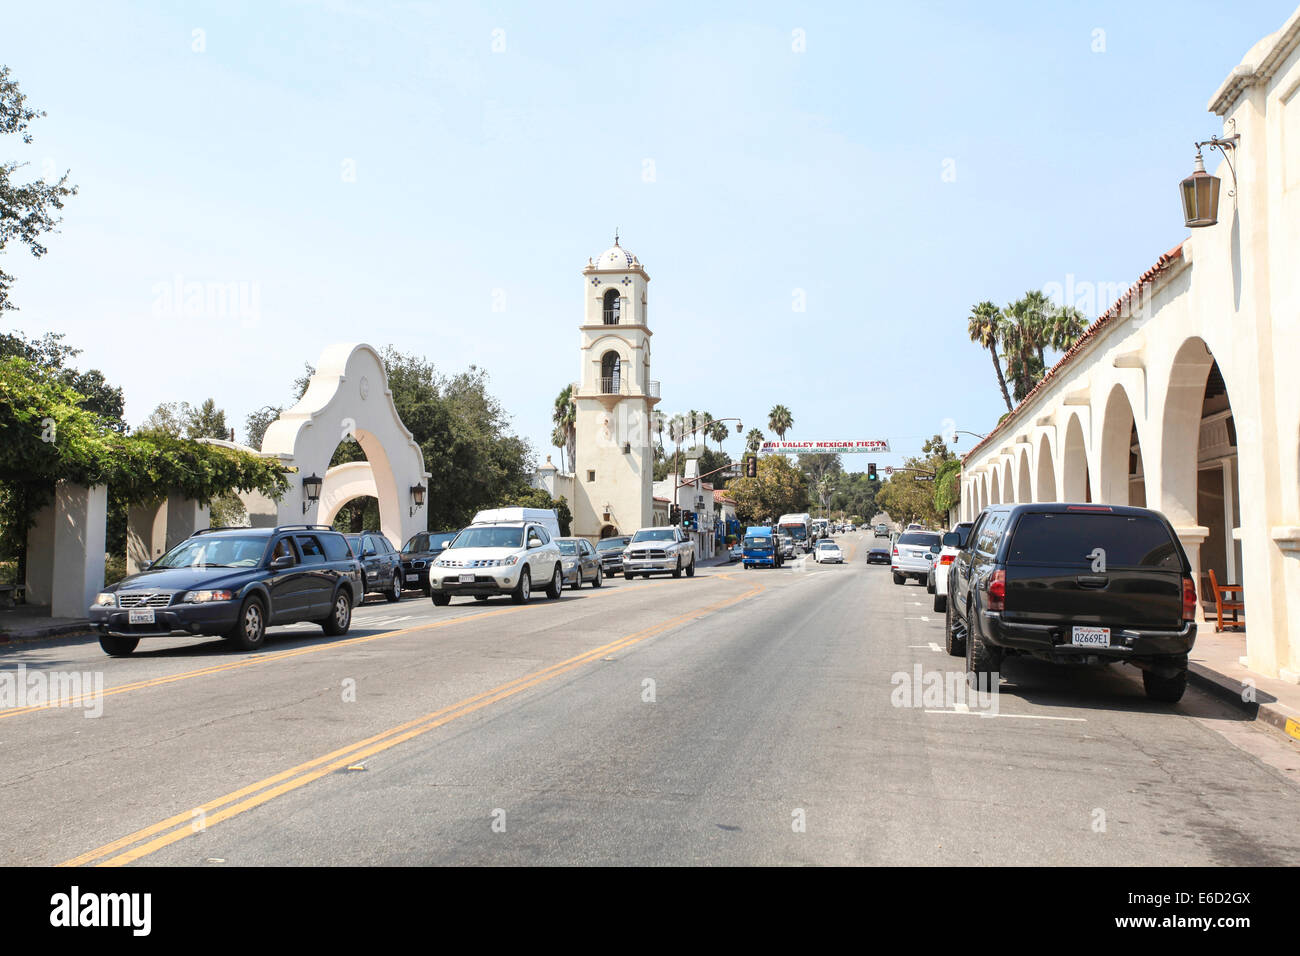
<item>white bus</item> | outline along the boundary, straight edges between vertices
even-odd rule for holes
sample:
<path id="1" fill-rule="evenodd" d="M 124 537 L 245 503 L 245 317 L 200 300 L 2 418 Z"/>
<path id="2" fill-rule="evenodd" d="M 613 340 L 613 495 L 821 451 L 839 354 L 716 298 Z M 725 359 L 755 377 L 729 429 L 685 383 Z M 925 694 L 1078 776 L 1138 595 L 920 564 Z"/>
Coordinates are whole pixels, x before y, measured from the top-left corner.
<path id="1" fill-rule="evenodd" d="M 780 533 L 790 537 L 793 541 L 796 550 L 811 551 L 815 542 L 813 530 L 813 521 L 810 514 L 805 513 L 782 515 L 778 522 L 778 529 Z"/>

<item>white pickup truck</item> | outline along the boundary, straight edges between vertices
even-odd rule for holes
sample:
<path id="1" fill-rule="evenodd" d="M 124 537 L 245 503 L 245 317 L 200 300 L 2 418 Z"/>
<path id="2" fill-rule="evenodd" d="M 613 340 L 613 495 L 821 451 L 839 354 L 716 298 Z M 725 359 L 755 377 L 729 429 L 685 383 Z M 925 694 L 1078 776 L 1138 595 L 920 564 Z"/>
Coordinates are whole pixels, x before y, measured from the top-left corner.
<path id="1" fill-rule="evenodd" d="M 683 571 L 689 578 L 694 576 L 696 567 L 695 544 L 677 527 L 654 527 L 637 530 L 624 550 L 622 564 L 624 576 L 628 581 L 638 574 L 648 577 L 652 573 L 671 573 L 673 577 L 681 577 Z"/>

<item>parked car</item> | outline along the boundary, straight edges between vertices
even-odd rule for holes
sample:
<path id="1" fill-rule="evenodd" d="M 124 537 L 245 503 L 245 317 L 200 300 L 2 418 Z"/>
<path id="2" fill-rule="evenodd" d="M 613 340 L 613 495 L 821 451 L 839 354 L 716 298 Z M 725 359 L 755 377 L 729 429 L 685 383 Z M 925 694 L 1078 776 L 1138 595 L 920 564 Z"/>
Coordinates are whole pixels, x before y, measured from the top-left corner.
<path id="1" fill-rule="evenodd" d="M 730 548 L 728 558 L 729 562 L 743 561 L 744 555 L 744 549 L 742 543 L 737 543 Z"/>
<path id="2" fill-rule="evenodd" d="M 965 656 L 967 671 L 983 681 L 999 669 L 1005 656 L 1023 654 L 1054 662 L 1129 663 L 1142 669 L 1146 695 L 1156 701 L 1177 702 L 1187 685 L 1188 654 L 1195 641 L 1196 590 L 1190 563 L 1172 526 L 1162 513 L 1143 508 L 1090 504 L 1042 503 L 992 506 L 981 513 L 952 566 L 946 618 L 946 644 L 950 655 Z"/>
<path id="3" fill-rule="evenodd" d="M 421 532 L 411 536 L 401 550 L 404 586 L 409 589 L 420 589 L 426 596 L 430 594 L 428 581 L 429 567 L 459 532 L 455 531 Z"/>
<path id="4" fill-rule="evenodd" d="M 562 556 L 562 571 L 564 583 L 576 590 L 586 581 L 590 581 L 595 589 L 603 585 L 603 569 L 595 547 L 586 538 L 566 537 L 556 539 Z"/>
<path id="5" fill-rule="evenodd" d="M 151 563 L 146 569 L 100 591 L 87 614 L 105 652 L 114 657 L 132 654 L 141 638 L 176 636 L 221 636 L 243 651 L 263 648 L 268 627 L 305 621 L 318 622 L 329 636 L 343 635 L 349 630 L 353 605 L 363 597 L 362 570 L 343 535 L 323 525 L 288 525 L 272 528 L 214 529 L 199 531 Z"/>
<path id="6" fill-rule="evenodd" d="M 693 577 L 696 569 L 694 543 L 677 527 L 653 527 L 636 530 L 623 554 L 623 574 L 628 581 L 638 574 L 648 577 L 653 573 L 670 573 L 678 579 L 684 573 L 689 577 Z"/>
<path id="7" fill-rule="evenodd" d="M 837 543 L 827 539 L 823 539 L 817 543 L 814 553 L 815 563 L 843 563 L 843 554 Z"/>
<path id="8" fill-rule="evenodd" d="M 631 536 L 615 536 L 599 540 L 595 546 L 605 575 L 615 575 L 622 572 L 622 563 L 623 551 L 631 540 Z"/>
<path id="9" fill-rule="evenodd" d="M 454 596 L 471 595 L 482 602 L 495 595 L 509 595 L 516 604 L 530 601 L 534 581 L 546 582 L 546 595 L 552 599 L 560 598 L 563 586 L 561 551 L 547 527 L 533 519 L 515 520 L 503 515 L 501 520 L 476 521 L 459 534 L 434 562 L 429 575 L 431 599 L 434 605 L 446 607 Z"/>
<path id="10" fill-rule="evenodd" d="M 941 537 L 937 532 L 927 531 L 908 531 L 899 535 L 891 550 L 891 567 L 895 584 L 902 585 L 910 578 L 924 583 L 927 579 L 935 556 L 930 548 L 941 544 Z"/>
<path id="11" fill-rule="evenodd" d="M 877 524 L 874 529 L 874 538 L 889 537 L 890 531 L 888 526 L 882 523 L 883 524 Z"/>
<path id="12" fill-rule="evenodd" d="M 400 555 L 382 533 L 373 531 L 344 535 L 354 555 L 361 564 L 365 593 L 382 593 L 389 602 L 399 601 L 402 596 L 404 571 Z"/>
<path id="13" fill-rule="evenodd" d="M 934 595 L 933 607 L 934 611 L 944 611 L 946 606 L 949 572 L 956 555 L 964 544 L 974 522 L 965 522 L 955 525 L 953 529 L 943 535 L 937 555 L 931 566 L 927 582 L 927 590 Z"/>

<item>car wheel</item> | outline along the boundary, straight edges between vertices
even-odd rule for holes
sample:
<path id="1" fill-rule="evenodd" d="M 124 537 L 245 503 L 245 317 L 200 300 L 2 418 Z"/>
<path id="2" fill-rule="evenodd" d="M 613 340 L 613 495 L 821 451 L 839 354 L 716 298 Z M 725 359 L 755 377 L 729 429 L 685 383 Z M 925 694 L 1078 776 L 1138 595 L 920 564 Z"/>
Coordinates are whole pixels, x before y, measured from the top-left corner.
<path id="1" fill-rule="evenodd" d="M 933 602 L 933 610 L 937 612 L 945 611 L 947 603 L 947 599 L 946 595 L 940 595 L 935 592 Z"/>
<path id="2" fill-rule="evenodd" d="M 450 605 L 451 596 L 444 592 L 436 591 L 432 591 L 431 596 L 432 602 L 435 606 L 444 607 Z"/>
<path id="3" fill-rule="evenodd" d="M 265 645 L 265 611 L 260 599 L 253 597 L 246 599 L 241 606 L 235 626 L 227 635 L 233 644 L 240 649 L 248 651 L 259 650 Z"/>
<path id="4" fill-rule="evenodd" d="M 964 627 L 954 614 L 951 604 L 947 603 L 945 617 L 945 649 L 950 656 L 965 657 L 965 644 Z"/>
<path id="5" fill-rule="evenodd" d="M 130 655 L 138 645 L 139 638 L 105 635 L 99 638 L 100 647 L 111 657 L 125 657 Z"/>
<path id="6" fill-rule="evenodd" d="M 559 598 L 563 590 L 563 580 L 561 567 L 558 563 L 555 567 L 550 585 L 547 587 L 546 592 L 548 598 L 553 600 Z M 580 581 L 580 571 L 579 573 L 579 583 Z"/>
<path id="7" fill-rule="evenodd" d="M 893 572 L 893 583 L 896 585 L 903 585 L 905 582 L 905 576 L 897 572 Z"/>
<path id="8" fill-rule="evenodd" d="M 603 570 L 599 565 L 597 568 L 596 576 L 592 584 L 593 588 L 600 588 L 603 584 Z"/>
<path id="9" fill-rule="evenodd" d="M 629 581 L 633 580 L 634 576 L 631 572 L 624 572 L 625 579 Z"/>
<path id="10" fill-rule="evenodd" d="M 1144 688 L 1147 698 L 1153 701 L 1168 703 L 1177 703 L 1184 694 L 1188 681 L 1188 670 L 1184 661 L 1178 671 L 1171 676 L 1162 676 L 1149 669 L 1143 669 L 1143 680 Z"/>
<path id="11" fill-rule="evenodd" d="M 988 643 L 982 634 L 977 613 L 972 605 L 968 605 L 966 617 L 967 628 L 965 646 L 965 654 L 969 681 L 973 681 L 973 689 L 980 691 L 993 691 L 992 675 L 998 671 L 1001 663 L 1001 653 L 1000 649 Z"/>
<path id="12" fill-rule="evenodd" d="M 676 565 L 671 575 L 675 578 L 680 578 L 682 574 L 682 566 L 680 556 L 677 560 Z"/>
<path id="13" fill-rule="evenodd" d="M 349 593 L 344 589 L 340 589 L 335 596 L 331 612 L 322 624 L 325 633 L 330 636 L 340 636 L 346 634 L 350 627 L 352 608 L 352 603 Z"/>
<path id="14" fill-rule="evenodd" d="M 582 583 L 582 577 L 581 568 L 576 573 L 574 582 L 570 586 L 572 590 L 580 590 Z"/>
<path id="15" fill-rule="evenodd" d="M 385 593 L 385 597 L 390 603 L 400 601 L 402 597 L 402 584 L 400 574 L 395 573 L 392 580 L 392 584 L 390 590 Z"/>
<path id="16" fill-rule="evenodd" d="M 531 594 L 531 586 L 530 573 L 528 569 L 524 568 L 521 573 L 521 577 L 516 587 L 511 593 L 511 599 L 514 604 L 523 604 L 529 601 Z"/>
<path id="17" fill-rule="evenodd" d="M 686 576 L 690 578 L 694 577 L 696 568 L 694 559 L 686 568 Z"/>
<path id="18" fill-rule="evenodd" d="M 927 577 L 926 584 L 927 592 L 931 594 L 935 594 L 935 583 L 931 578 Z"/>

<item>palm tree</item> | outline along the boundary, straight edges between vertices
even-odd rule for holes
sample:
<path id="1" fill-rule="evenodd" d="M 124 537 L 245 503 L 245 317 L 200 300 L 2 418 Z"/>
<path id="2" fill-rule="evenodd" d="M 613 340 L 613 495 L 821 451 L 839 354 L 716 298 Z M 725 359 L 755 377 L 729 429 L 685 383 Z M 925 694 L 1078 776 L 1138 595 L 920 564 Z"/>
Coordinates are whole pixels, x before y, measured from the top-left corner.
<path id="1" fill-rule="evenodd" d="M 716 422 L 709 428 L 710 437 L 717 442 L 720 450 L 723 443 L 730 434 L 730 430 L 727 424 L 723 422 Z"/>
<path id="2" fill-rule="evenodd" d="M 1013 407 L 997 353 L 997 347 L 1002 336 L 1002 328 L 1005 322 L 1001 312 L 992 302 L 987 300 L 972 307 L 968 322 L 968 333 L 972 341 L 989 350 L 996 371 L 998 382 L 1009 412 Z"/>
<path id="3" fill-rule="evenodd" d="M 782 405 L 776 405 L 770 410 L 768 425 L 778 436 L 782 441 L 787 431 L 793 427 L 794 421 L 790 410 Z"/>
<path id="4" fill-rule="evenodd" d="M 1087 326 L 1087 322 L 1083 314 L 1076 308 L 1069 306 L 1061 306 L 1054 310 L 1049 319 L 1048 326 L 1048 336 L 1050 347 L 1063 353 L 1073 346 L 1082 335 Z"/>
<path id="5" fill-rule="evenodd" d="M 764 434 L 756 428 L 752 428 L 746 435 L 747 450 L 751 453 L 756 453 L 761 445 L 765 438 Z"/>
<path id="6" fill-rule="evenodd" d="M 553 444 L 560 449 L 562 460 L 562 471 L 567 471 L 564 457 L 567 450 L 569 463 L 574 461 L 574 447 L 576 443 L 576 408 L 573 398 L 573 385 L 570 384 L 563 389 L 555 399 L 553 417 L 555 428 L 552 437 Z"/>

